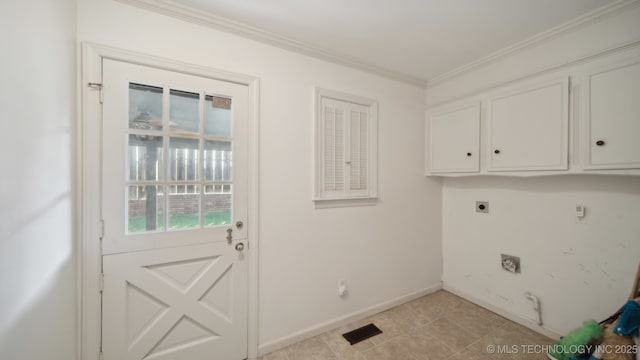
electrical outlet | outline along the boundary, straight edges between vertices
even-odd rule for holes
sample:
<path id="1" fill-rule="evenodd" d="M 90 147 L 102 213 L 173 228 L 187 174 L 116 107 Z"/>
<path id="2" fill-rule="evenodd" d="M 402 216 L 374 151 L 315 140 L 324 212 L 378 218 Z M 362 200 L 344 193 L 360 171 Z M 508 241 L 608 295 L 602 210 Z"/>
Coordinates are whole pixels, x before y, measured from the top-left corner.
<path id="1" fill-rule="evenodd" d="M 345 280 L 341 279 L 338 284 L 338 296 L 342 298 L 346 297 L 348 295 L 348 291 L 347 286 Z"/>
<path id="2" fill-rule="evenodd" d="M 586 224 L 588 223 L 586 213 L 586 207 L 582 205 L 576 205 L 575 212 L 576 219 L 576 223 L 581 224 Z"/>
<path id="3" fill-rule="evenodd" d="M 501 254 L 501 265 L 503 269 L 509 272 L 514 273 L 520 273 L 520 258 L 516 256 Z"/>
<path id="4" fill-rule="evenodd" d="M 476 201 L 476 212 L 483 213 L 489 213 L 489 202 L 483 201 Z"/>

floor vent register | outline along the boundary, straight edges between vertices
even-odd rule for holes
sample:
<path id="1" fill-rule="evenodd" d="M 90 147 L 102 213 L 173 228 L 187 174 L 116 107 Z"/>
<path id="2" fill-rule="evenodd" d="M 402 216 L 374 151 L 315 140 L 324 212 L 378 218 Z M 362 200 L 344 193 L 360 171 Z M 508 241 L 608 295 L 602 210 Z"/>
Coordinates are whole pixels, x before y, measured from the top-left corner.
<path id="1" fill-rule="evenodd" d="M 382 331 L 372 323 L 359 328 L 343 334 L 342 336 L 352 345 L 365 340 L 371 337 L 382 333 Z"/>

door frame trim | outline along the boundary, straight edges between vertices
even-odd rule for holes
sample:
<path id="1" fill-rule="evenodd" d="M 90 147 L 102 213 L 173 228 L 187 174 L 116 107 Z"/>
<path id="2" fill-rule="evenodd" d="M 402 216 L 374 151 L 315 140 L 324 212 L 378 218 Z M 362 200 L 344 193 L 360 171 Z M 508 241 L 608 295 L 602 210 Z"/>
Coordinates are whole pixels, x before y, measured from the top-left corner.
<path id="1" fill-rule="evenodd" d="M 79 319 L 80 331 L 80 354 L 82 360 L 99 360 L 101 336 L 101 307 L 100 284 L 102 271 L 100 233 L 102 232 L 101 211 L 102 112 L 101 93 L 97 87 L 88 87 L 89 83 L 102 84 L 102 59 L 109 59 L 245 85 L 249 87 L 248 165 L 249 169 L 248 190 L 248 244 L 251 250 L 247 253 L 248 263 L 248 359 L 255 359 L 258 355 L 258 288 L 259 270 L 258 266 L 259 254 L 259 121 L 260 109 L 259 78 L 172 60 L 88 42 L 83 42 L 82 47 L 82 58 L 80 91 L 81 97 L 76 136 L 77 172 L 78 226 L 79 242 L 78 246 L 80 295 Z"/>

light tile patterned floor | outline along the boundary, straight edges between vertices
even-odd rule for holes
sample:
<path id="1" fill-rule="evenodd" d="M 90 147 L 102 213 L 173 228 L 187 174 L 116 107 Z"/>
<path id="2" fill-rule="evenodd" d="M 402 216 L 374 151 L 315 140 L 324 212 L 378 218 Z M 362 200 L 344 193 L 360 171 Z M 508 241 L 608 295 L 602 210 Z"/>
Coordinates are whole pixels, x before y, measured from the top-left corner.
<path id="1" fill-rule="evenodd" d="M 549 359 L 540 351 L 541 347 L 523 347 L 527 345 L 551 345 L 553 341 L 526 328 L 503 318 L 498 315 L 445 291 L 439 291 L 350 325 L 323 334 L 260 357 L 260 360 L 434 360 L 458 360 Z M 371 322 L 384 332 L 352 346 L 340 335 Z M 500 347 L 504 351 L 500 354 L 487 352 L 489 346 Z"/>

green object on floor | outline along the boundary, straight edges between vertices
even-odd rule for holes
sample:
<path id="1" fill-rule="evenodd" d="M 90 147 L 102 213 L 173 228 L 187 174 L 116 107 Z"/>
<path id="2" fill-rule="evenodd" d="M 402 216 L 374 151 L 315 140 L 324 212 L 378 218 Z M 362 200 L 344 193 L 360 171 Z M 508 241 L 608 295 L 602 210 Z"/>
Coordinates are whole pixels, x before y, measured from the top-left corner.
<path id="1" fill-rule="evenodd" d="M 598 323 L 592 320 L 584 322 L 583 327 L 573 330 L 572 332 L 558 340 L 553 348 L 554 350 L 551 354 L 556 360 L 568 360 L 580 354 L 579 351 L 582 349 L 593 340 L 602 336 L 602 329 Z"/>

